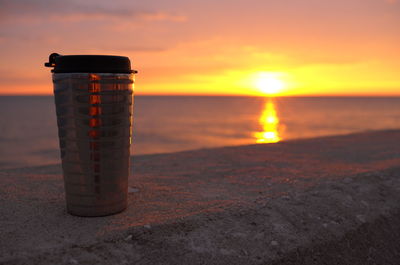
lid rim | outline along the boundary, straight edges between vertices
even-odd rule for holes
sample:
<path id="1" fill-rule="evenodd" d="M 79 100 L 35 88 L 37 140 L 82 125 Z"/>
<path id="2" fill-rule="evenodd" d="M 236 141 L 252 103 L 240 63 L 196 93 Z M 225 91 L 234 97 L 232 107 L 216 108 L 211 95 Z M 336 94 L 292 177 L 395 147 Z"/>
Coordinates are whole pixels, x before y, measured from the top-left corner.
<path id="1" fill-rule="evenodd" d="M 136 73 L 136 71 L 131 69 L 131 63 L 129 58 L 125 56 L 107 55 L 67 55 L 51 54 L 50 56 L 49 63 L 46 63 L 45 66 L 50 67 L 55 67 L 50 71 L 53 73 L 121 73 L 125 74 Z"/>
<path id="2" fill-rule="evenodd" d="M 51 72 L 54 73 L 85 73 L 102 74 L 108 74 L 106 73 L 115 74 L 134 74 L 138 72 L 135 70 L 130 70 L 129 72 L 113 71 L 109 71 L 105 72 L 101 71 L 87 71 L 83 70 L 79 71 L 66 71 L 68 70 L 62 71 L 55 71 L 55 69 L 52 69 Z"/>

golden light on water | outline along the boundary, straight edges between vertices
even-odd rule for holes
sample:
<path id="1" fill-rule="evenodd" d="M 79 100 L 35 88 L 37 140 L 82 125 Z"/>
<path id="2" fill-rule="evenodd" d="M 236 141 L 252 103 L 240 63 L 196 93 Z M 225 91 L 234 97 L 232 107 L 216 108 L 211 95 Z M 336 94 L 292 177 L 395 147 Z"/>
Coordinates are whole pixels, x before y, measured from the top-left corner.
<path id="1" fill-rule="evenodd" d="M 278 142 L 282 139 L 279 134 L 279 118 L 278 118 L 275 105 L 272 99 L 268 99 L 268 100 L 265 104 L 264 109 L 259 120 L 259 122 L 262 127 L 262 131 L 253 133 L 256 139 L 256 143 L 274 143 Z"/>

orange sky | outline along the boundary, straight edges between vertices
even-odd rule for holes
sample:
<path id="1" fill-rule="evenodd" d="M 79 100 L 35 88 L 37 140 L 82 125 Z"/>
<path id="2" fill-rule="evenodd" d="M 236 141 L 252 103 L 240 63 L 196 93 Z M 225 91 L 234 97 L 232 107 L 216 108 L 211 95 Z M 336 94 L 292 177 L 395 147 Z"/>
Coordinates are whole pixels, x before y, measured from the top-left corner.
<path id="1" fill-rule="evenodd" d="M 134 67 L 139 70 L 135 90 L 137 94 L 177 94 L 262 95 L 256 79 L 262 74 L 274 77 L 284 84 L 279 95 L 400 95 L 400 2 L 396 0 L 282 0 L 278 1 L 258 0 L 205 0 L 201 1 L 187 0 L 152 0 L 142 1 L 116 0 L 63 1 L 47 0 L 0 0 L 0 94 L 52 94 L 50 71 L 42 66 L 51 52 L 66 54 L 109 54 L 130 56 Z"/>

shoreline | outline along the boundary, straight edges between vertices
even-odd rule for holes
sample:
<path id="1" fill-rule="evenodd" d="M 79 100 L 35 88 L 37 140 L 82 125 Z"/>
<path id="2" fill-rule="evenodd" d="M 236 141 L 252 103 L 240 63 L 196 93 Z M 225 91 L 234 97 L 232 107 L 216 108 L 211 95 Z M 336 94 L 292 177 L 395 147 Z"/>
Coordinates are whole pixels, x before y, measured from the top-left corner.
<path id="1" fill-rule="evenodd" d="M 216 146 L 199 148 L 168 152 L 144 153 L 135 154 L 131 154 L 131 159 L 137 158 L 140 159 L 143 157 L 151 156 L 168 155 L 188 152 L 192 152 L 206 150 L 210 150 L 224 148 L 232 148 L 246 146 L 269 145 L 283 144 L 295 142 L 299 142 L 311 140 L 325 139 L 334 137 L 334 138 L 346 136 L 358 135 L 374 133 L 385 132 L 391 132 L 400 130 L 400 128 L 388 128 L 390 129 L 378 130 L 366 130 L 362 131 L 346 132 L 339 134 L 334 134 L 297 138 L 291 138 L 286 140 L 282 140 L 276 143 L 252 143 L 241 145 L 232 145 Z M 59 158 L 59 149 L 57 148 L 51 151 L 57 155 L 57 157 L 60 161 L 59 163 L 51 163 L 26 166 L 2 167 L 1 168 L 2 164 L 0 164 L 0 171 L 12 171 L 22 169 L 34 168 L 35 169 L 43 167 L 49 167 L 54 166 L 62 164 L 61 163 L 61 158 Z M 50 150 L 46 150 L 47 152 Z"/>
<path id="2" fill-rule="evenodd" d="M 400 215 L 400 193 L 400 130 L 387 130 L 343 135 L 293 140 L 271 145 L 261 144 L 204 149 L 172 153 L 134 156 L 133 174 L 130 178 L 129 208 L 123 213 L 108 217 L 90 218 L 72 217 L 65 212 L 60 164 L 35 167 L 0 170 L 0 203 L 5 206 L 0 209 L 0 264 L 128 264 L 136 262 L 140 264 L 256 264 L 318 264 L 314 259 L 332 264 L 369 264 L 366 258 L 370 257 L 375 262 L 381 264 L 386 259 L 394 258 L 400 243 L 389 236 L 396 235 L 400 228 L 396 224 Z M 343 242 L 362 245 L 357 252 L 343 250 Z M 366 252 L 370 247 L 386 249 L 384 257 L 377 252 L 368 256 Z"/>

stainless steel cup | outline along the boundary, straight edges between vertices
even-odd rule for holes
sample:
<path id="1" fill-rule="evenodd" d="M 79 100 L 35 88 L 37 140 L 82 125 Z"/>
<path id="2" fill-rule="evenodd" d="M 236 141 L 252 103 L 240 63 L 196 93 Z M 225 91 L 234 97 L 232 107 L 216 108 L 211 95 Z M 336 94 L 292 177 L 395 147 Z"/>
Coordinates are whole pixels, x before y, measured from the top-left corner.
<path id="1" fill-rule="evenodd" d="M 135 71 L 131 70 L 128 57 L 96 55 L 73 55 L 61 56 L 57 54 L 52 54 L 45 66 L 54 67 L 52 71 L 59 138 L 66 196 L 67 210 L 70 214 L 81 216 L 101 216 L 113 214 L 123 211 L 127 206 L 128 177 L 130 170 L 130 150 L 132 130 L 133 85 Z"/>

